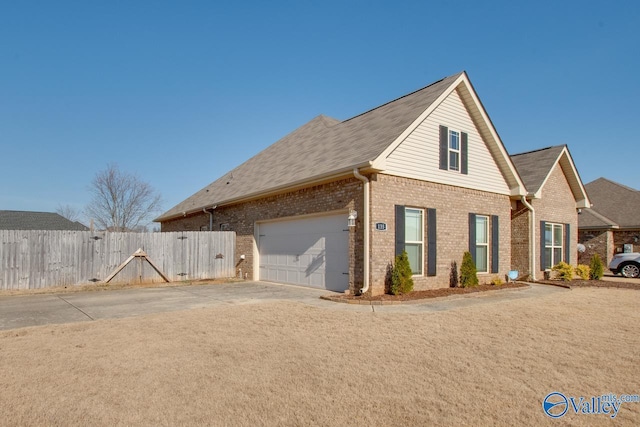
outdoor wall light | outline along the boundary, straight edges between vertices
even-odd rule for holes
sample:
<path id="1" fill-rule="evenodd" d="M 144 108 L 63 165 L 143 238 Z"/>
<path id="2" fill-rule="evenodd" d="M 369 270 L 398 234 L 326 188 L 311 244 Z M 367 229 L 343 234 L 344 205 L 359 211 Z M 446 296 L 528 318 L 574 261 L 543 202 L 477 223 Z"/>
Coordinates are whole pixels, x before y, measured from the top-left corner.
<path id="1" fill-rule="evenodd" d="M 355 227 L 356 223 L 355 221 L 357 217 L 357 211 L 353 210 L 350 210 L 348 217 L 348 227 Z"/>

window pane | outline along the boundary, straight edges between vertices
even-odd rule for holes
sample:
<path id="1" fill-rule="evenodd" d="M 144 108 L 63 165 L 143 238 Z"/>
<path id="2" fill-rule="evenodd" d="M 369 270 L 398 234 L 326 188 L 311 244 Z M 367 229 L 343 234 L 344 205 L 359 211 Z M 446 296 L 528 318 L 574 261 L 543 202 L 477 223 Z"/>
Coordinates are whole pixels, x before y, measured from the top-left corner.
<path id="1" fill-rule="evenodd" d="M 413 274 L 422 274 L 422 244 L 412 244 L 406 243 L 405 247 Z"/>
<path id="2" fill-rule="evenodd" d="M 545 265 L 542 267 L 545 269 L 550 269 L 552 266 L 552 261 L 553 263 L 552 256 L 552 249 L 550 248 L 545 248 Z"/>
<path id="3" fill-rule="evenodd" d="M 488 250 L 487 246 L 477 246 L 476 249 L 476 268 L 478 272 L 488 272 L 488 258 L 487 254 Z"/>
<path id="4" fill-rule="evenodd" d="M 554 255 L 554 261 L 553 259 L 554 265 L 562 261 L 562 248 L 555 248 L 553 249 Z"/>
<path id="5" fill-rule="evenodd" d="M 422 210 L 416 209 L 405 209 L 405 241 L 414 242 L 422 242 L 423 238 L 422 225 Z"/>
<path id="6" fill-rule="evenodd" d="M 459 150 L 459 133 L 455 131 L 451 131 L 450 134 L 450 149 L 457 150 Z"/>
<path id="7" fill-rule="evenodd" d="M 555 224 L 557 225 L 554 225 L 554 246 L 562 246 L 562 227 L 563 226 Z"/>
<path id="8" fill-rule="evenodd" d="M 459 170 L 459 153 L 450 151 L 449 154 L 449 169 L 455 171 Z"/>
<path id="9" fill-rule="evenodd" d="M 476 244 L 488 244 L 488 218 L 485 216 L 476 216 Z"/>
<path id="10" fill-rule="evenodd" d="M 552 244 L 552 236 L 553 224 L 546 224 L 545 227 L 545 246 L 551 246 Z"/>

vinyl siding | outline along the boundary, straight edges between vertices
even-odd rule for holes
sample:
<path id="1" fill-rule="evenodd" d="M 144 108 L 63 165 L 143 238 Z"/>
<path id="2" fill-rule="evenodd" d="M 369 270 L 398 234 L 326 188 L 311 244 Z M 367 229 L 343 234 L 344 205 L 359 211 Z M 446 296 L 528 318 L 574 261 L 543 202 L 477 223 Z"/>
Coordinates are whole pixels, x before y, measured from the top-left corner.
<path id="1" fill-rule="evenodd" d="M 504 178 L 472 120 L 456 89 L 386 158 L 386 169 L 383 173 L 438 183 L 480 190 L 500 194 L 511 194 Z M 468 174 L 463 174 L 459 172 L 439 169 L 439 125 L 446 126 L 450 129 L 468 133 Z"/>

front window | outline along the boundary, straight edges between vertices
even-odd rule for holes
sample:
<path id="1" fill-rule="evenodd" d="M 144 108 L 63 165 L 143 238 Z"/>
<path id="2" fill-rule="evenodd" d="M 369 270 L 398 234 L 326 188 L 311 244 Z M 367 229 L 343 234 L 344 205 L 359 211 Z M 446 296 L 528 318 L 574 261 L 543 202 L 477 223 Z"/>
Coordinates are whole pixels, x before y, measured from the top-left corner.
<path id="1" fill-rule="evenodd" d="M 476 215 L 475 219 L 476 223 L 475 225 L 476 237 L 475 235 L 476 243 L 476 252 L 475 256 L 476 264 L 476 268 L 479 273 L 484 273 L 488 272 L 488 260 L 489 238 L 488 240 L 489 232 L 489 220 L 488 216 Z"/>
<path id="2" fill-rule="evenodd" d="M 460 132 L 449 130 L 449 170 L 458 171 L 460 168 Z"/>
<path id="3" fill-rule="evenodd" d="M 562 261 L 563 247 L 563 226 L 560 224 L 545 223 L 545 264 L 544 269 L 549 269 L 558 263 Z"/>
<path id="4" fill-rule="evenodd" d="M 422 274 L 423 266 L 423 209 L 405 208 L 405 247 L 413 274 L 418 275 Z"/>

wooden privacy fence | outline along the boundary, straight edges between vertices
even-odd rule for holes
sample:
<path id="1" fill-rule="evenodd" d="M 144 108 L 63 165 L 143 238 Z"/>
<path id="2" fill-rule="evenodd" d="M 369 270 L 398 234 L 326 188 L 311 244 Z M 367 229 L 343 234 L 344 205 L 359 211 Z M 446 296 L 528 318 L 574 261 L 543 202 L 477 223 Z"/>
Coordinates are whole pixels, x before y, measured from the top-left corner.
<path id="1" fill-rule="evenodd" d="M 225 231 L 133 233 L 124 232 L 58 231 L 30 231 L 0 230 L 0 290 L 15 289 L 31 289 L 102 282 L 138 250 L 142 249 L 150 261 L 171 281 L 235 277 L 235 232 Z M 108 283 L 153 282 L 163 282 L 163 278 L 155 269 L 141 258 L 136 258 L 136 262 L 131 262 L 118 272 Z"/>

